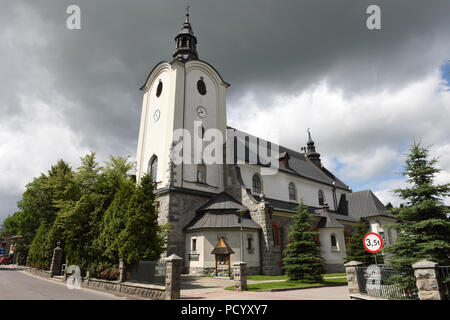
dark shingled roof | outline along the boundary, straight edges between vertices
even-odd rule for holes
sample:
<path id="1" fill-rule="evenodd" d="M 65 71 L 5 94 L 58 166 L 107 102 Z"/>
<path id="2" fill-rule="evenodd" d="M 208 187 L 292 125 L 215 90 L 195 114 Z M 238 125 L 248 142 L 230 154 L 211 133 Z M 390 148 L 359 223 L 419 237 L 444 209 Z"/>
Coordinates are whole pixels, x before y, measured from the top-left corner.
<path id="1" fill-rule="evenodd" d="M 339 207 L 339 213 L 350 216 L 355 218 L 359 218 L 375 216 L 385 216 L 394 218 L 394 216 L 390 213 L 379 199 L 374 195 L 372 191 L 368 190 L 363 191 L 355 192 L 342 195 L 340 200 Z"/>
<path id="2" fill-rule="evenodd" d="M 318 224 L 318 228 L 343 228 L 344 226 L 335 219 L 336 215 L 331 214 L 327 209 L 322 209 L 315 211 L 322 217 L 320 220 Z"/>
<path id="3" fill-rule="evenodd" d="M 199 212 L 203 211 L 218 210 L 244 210 L 248 211 L 248 208 L 244 206 L 238 201 L 225 192 L 222 192 L 215 197 L 213 198 L 203 205 L 198 209 L 196 210 Z"/>
<path id="4" fill-rule="evenodd" d="M 279 145 L 278 156 L 288 154 L 289 156 L 288 167 L 279 166 L 279 170 L 288 173 L 331 185 L 335 180 L 336 187 L 348 190 L 349 187 L 324 167 L 320 168 L 308 159 L 305 154 L 293 150 Z M 235 152 L 235 163 L 239 160 L 248 162 L 251 159 L 257 159 L 256 155 L 250 151 L 248 145 L 249 143 L 244 140 L 243 137 L 250 137 L 256 141 L 266 141 L 259 138 L 228 126 L 227 128 L 234 131 L 234 136 L 236 139 L 235 151 L 240 149 L 244 143 L 245 147 L 245 157 L 240 156 Z M 258 157 L 257 163 L 264 166 L 268 161 Z M 270 149 L 271 142 L 268 142 L 268 149 Z M 261 144 L 265 146 L 265 143 Z"/>
<path id="5" fill-rule="evenodd" d="M 205 212 L 198 215 L 185 227 L 185 230 L 192 230 L 208 228 L 216 229 L 227 228 L 240 228 L 241 224 L 239 223 L 239 219 L 240 215 L 237 213 L 222 211 L 213 211 L 209 212 Z M 245 229 L 261 229 L 261 227 L 253 221 L 248 213 L 244 213 L 242 227 Z"/>

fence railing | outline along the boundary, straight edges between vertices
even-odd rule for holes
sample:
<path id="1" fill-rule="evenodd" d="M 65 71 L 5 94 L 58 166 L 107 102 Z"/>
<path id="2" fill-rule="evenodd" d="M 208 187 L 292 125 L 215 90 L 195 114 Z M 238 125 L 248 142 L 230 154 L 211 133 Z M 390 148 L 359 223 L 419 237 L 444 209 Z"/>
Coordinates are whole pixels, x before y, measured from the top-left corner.
<path id="1" fill-rule="evenodd" d="M 416 280 L 413 269 L 405 269 L 399 270 L 388 267 L 370 266 L 366 268 L 358 267 L 355 269 L 357 275 L 359 290 L 362 293 L 372 296 L 390 299 L 413 300 L 418 300 L 418 291 L 416 285 Z"/>
<path id="2" fill-rule="evenodd" d="M 440 282 L 441 282 L 443 298 L 447 300 L 450 300 L 450 266 L 439 266 L 438 269 Z"/>
<path id="3" fill-rule="evenodd" d="M 165 286 L 166 268 L 166 262 L 162 260 L 159 261 L 141 261 L 137 264 L 130 267 L 127 276 L 127 281 L 141 283 L 160 285 Z"/>

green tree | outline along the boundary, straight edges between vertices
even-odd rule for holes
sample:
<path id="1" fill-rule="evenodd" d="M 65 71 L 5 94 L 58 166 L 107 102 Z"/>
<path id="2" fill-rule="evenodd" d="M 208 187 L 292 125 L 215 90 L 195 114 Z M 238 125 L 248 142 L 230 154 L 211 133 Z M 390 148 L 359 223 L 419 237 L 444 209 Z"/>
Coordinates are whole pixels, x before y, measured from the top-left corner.
<path id="1" fill-rule="evenodd" d="M 152 177 L 148 174 L 141 178 L 140 184 L 136 186 L 134 193 L 131 198 L 126 214 L 126 222 L 125 227 L 119 235 L 120 246 L 119 251 L 119 257 L 129 264 L 134 264 L 142 260 L 158 260 L 164 249 L 166 236 L 168 229 L 168 225 L 159 227 L 157 219 L 158 215 L 157 210 L 157 201 L 154 194 Z"/>
<path id="2" fill-rule="evenodd" d="M 449 265 L 450 241 L 450 220 L 447 215 L 449 209 L 443 204 L 442 199 L 450 195 L 450 184 L 434 185 L 434 177 L 441 170 L 436 168 L 437 158 L 429 159 L 429 147 L 424 148 L 414 141 L 407 159 L 403 175 L 408 177 L 409 187 L 394 190 L 400 198 L 406 200 L 405 204 L 399 208 L 392 209 L 392 211 L 399 220 L 399 223 L 392 226 L 398 231 L 398 238 L 393 244 L 385 248 L 385 251 L 391 254 L 390 261 L 394 267 L 403 268 L 409 268 L 414 263 L 423 259 L 434 261 L 442 265 Z"/>
<path id="3" fill-rule="evenodd" d="M 360 218 L 356 225 L 354 227 L 354 231 L 350 237 L 349 242 L 347 246 L 347 255 L 345 259 L 344 258 L 345 262 L 356 261 L 361 262 L 367 266 L 374 263 L 373 254 L 369 252 L 364 248 L 363 241 L 365 234 L 369 232 L 370 227 L 368 221 L 364 219 Z"/>
<path id="4" fill-rule="evenodd" d="M 311 283 L 319 282 L 323 281 L 322 275 L 324 272 L 324 259 L 321 257 L 320 244 L 316 239 L 318 232 L 312 230 L 312 226 L 307 211 L 302 199 L 297 209 L 297 212 L 294 216 L 294 223 L 289 234 L 289 242 L 283 253 L 283 267 L 287 274 L 290 280 L 299 280 Z"/>

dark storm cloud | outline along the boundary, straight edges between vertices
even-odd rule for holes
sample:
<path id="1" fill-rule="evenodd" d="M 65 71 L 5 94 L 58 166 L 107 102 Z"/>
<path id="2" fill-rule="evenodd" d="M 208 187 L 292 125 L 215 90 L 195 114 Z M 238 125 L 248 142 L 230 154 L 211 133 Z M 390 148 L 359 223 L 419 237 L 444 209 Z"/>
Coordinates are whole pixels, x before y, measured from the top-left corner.
<path id="1" fill-rule="evenodd" d="M 174 47 L 174 37 L 184 22 L 184 6 L 191 5 L 191 21 L 199 43 L 198 49 L 200 58 L 214 65 L 226 81 L 232 84 L 227 98 L 229 108 L 243 108 L 239 100 L 247 91 L 253 91 L 262 108 L 276 94 L 287 95 L 296 94 L 326 77 L 331 88 L 340 89 L 347 95 L 382 89 L 394 90 L 432 71 L 438 59 L 445 59 L 450 43 L 449 1 L 364 1 L 334 0 L 228 1 L 194 0 L 190 1 L 96 0 L 61 1 L 48 0 L 18 1 L 10 2 L 2 1 L 0 41 L 1 63 L 0 109 L 3 121 L 27 112 L 26 106 L 20 105 L 20 95 L 27 95 L 45 102 L 63 115 L 70 128 L 80 140 L 83 147 L 97 151 L 101 155 L 134 155 L 136 150 L 142 96 L 138 90 L 155 64 L 162 60 L 170 60 Z M 366 9 L 369 4 L 379 4 L 382 11 L 382 30 L 370 31 L 366 28 Z M 81 7 L 82 19 L 82 31 L 71 31 L 66 28 L 66 7 L 75 3 Z M 21 10 L 32 13 L 32 19 L 20 14 Z M 14 48 L 10 47 L 6 39 L 13 39 Z M 17 57 L 18 51 L 23 57 Z"/>

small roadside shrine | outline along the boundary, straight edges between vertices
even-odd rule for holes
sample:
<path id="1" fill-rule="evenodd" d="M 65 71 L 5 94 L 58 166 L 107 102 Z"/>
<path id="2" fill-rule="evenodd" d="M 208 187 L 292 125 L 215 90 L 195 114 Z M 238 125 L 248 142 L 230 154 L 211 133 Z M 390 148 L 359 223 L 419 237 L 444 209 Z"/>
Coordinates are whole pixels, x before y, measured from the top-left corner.
<path id="1" fill-rule="evenodd" d="M 216 246 L 211 253 L 215 255 L 215 270 L 216 276 L 218 275 L 220 270 L 221 271 L 226 270 L 227 266 L 228 276 L 231 276 L 231 263 L 230 254 L 234 254 L 234 252 L 229 245 L 228 245 L 223 237 L 220 237 L 218 242 Z"/>

